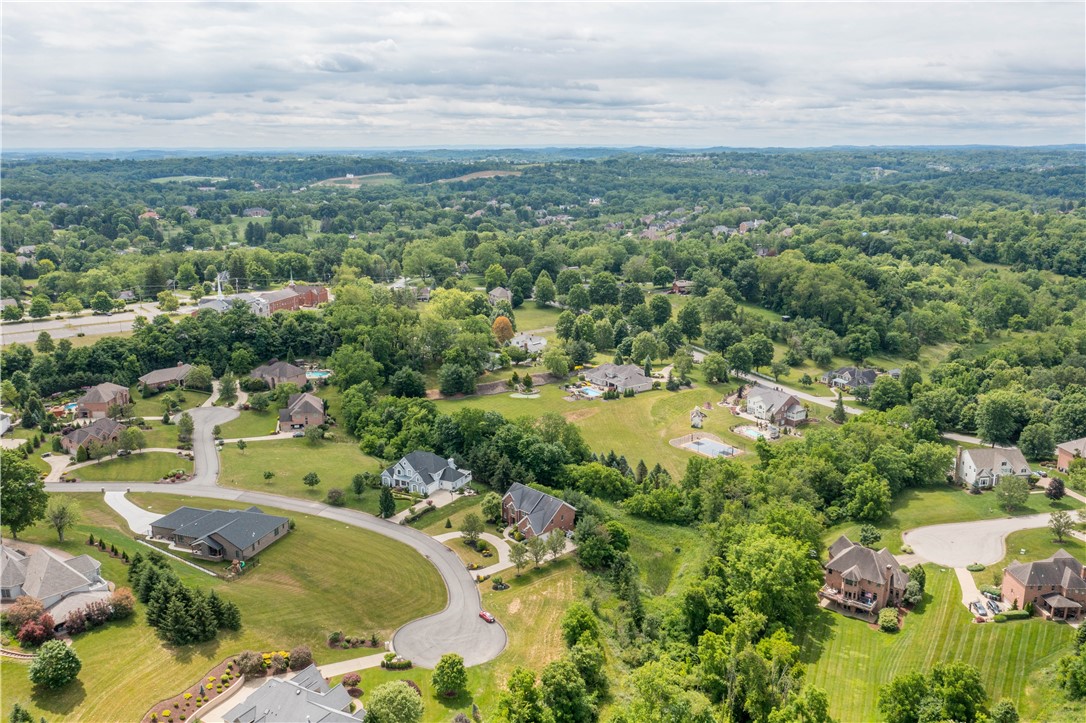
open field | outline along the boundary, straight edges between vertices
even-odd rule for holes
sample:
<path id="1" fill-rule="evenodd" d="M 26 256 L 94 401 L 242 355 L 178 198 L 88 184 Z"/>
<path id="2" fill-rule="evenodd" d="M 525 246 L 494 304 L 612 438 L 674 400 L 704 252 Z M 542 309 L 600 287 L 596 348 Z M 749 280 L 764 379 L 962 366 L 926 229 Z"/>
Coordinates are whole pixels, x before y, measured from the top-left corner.
<path id="1" fill-rule="evenodd" d="M 453 531 L 458 529 L 464 517 L 473 512 L 481 516 L 480 510 L 482 495 L 461 497 L 450 504 L 440 508 L 436 512 L 426 515 L 410 525 L 429 535 L 434 536 Z M 445 520 L 451 520 L 451 528 L 445 528 Z"/>
<path id="2" fill-rule="evenodd" d="M 223 438 L 233 439 L 263 436 L 275 433 L 278 420 L 278 410 L 270 408 L 262 413 L 252 410 L 241 411 L 238 418 L 220 426 Z"/>
<path id="3" fill-rule="evenodd" d="M 167 392 L 163 392 L 144 398 L 137 385 L 130 388 L 130 396 L 133 403 L 133 415 L 141 417 L 161 417 L 165 409 L 162 399 L 168 395 L 180 403 L 183 409 L 188 409 L 199 406 L 209 398 L 210 394 L 204 391 L 181 389 Z"/>
<path id="4" fill-rule="evenodd" d="M 553 328 L 562 310 L 551 306 L 541 306 L 533 301 L 525 301 L 520 308 L 514 310 L 518 332 L 536 332 L 540 330 Z"/>
<path id="5" fill-rule="evenodd" d="M 1042 695 L 1036 690 L 1051 678 L 1041 671 L 1070 650 L 1075 631 L 1068 626 L 1035 619 L 1003 624 L 974 624 L 960 601 L 960 588 L 952 571 L 928 565 L 925 603 L 905 618 L 903 630 L 896 634 L 880 633 L 865 622 L 822 610 L 803 641 L 803 657 L 808 663 L 808 682 L 829 692 L 830 714 L 839 721 L 876 720 L 877 690 L 901 673 L 928 670 L 935 662 L 957 660 L 977 666 L 993 703 L 1007 697 L 1015 703 L 1023 721 L 1082 721 L 1085 707 L 1062 704 L 1060 694 Z"/>
<path id="6" fill-rule="evenodd" d="M 144 423 L 150 426 L 150 430 L 142 430 L 146 440 L 146 447 L 151 448 L 155 447 L 166 448 L 176 447 L 178 443 L 178 429 L 177 425 L 164 425 L 159 421 L 151 421 L 149 420 Z"/>
<path id="7" fill-rule="evenodd" d="M 329 649 L 323 644 L 328 631 L 338 629 L 348 634 L 365 635 L 375 632 L 385 639 L 402 623 L 440 609 L 445 605 L 445 590 L 433 566 L 407 548 L 382 536 L 303 514 L 283 512 L 296 520 L 297 528 L 284 539 L 260 554 L 260 564 L 238 581 L 225 583 L 178 564 L 172 566 L 182 580 L 206 590 L 213 589 L 240 606 L 244 627 L 237 633 L 221 634 L 217 641 L 175 649 L 163 644 L 144 622 L 144 605 L 138 605 L 135 616 L 118 624 L 112 623 L 76 638 L 74 647 L 84 663 L 78 681 L 57 693 L 45 695 L 33 691 L 26 677 L 26 665 L 6 658 L 0 661 L 3 676 L 5 710 L 15 701 L 28 705 L 35 719 L 42 715 L 51 720 L 136 720 L 154 703 L 188 685 L 223 658 L 249 648 L 264 651 L 308 644 L 319 664 L 360 656 L 360 650 Z M 143 547 L 133 542 L 123 521 L 106 506 L 99 495 L 77 495 L 84 518 L 62 546 L 57 544 L 55 532 L 41 524 L 25 531 L 20 538 L 57 547 L 76 555 L 88 552 L 103 562 L 102 576 L 124 586 L 126 574 L 124 564 L 83 544 L 90 533 L 132 554 Z M 132 495 L 133 502 L 164 514 L 183 504 L 207 507 L 207 500 L 148 494 Z M 214 503 L 216 507 L 235 508 L 247 506 L 223 501 Z"/>
<path id="8" fill-rule="evenodd" d="M 436 183 L 446 183 L 461 182 L 505 176 L 518 176 L 522 175 L 522 171 L 496 170 L 490 170 L 486 171 L 479 171 L 462 175 L 457 177 L 445 179 L 439 179 Z"/>
<path id="9" fill-rule="evenodd" d="M 386 172 L 380 173 L 368 174 L 357 176 L 329 178 L 312 184 L 314 186 L 330 186 L 340 188 L 346 188 L 357 189 L 364 185 L 382 184 L 389 183 L 399 183 L 400 179 L 396 178 L 393 174 Z"/>
<path id="10" fill-rule="evenodd" d="M 896 554 L 901 552 L 902 532 L 913 528 L 930 525 L 1036 514 L 1062 510 L 1078 509 L 1082 504 L 1068 496 L 1057 502 L 1050 501 L 1042 494 L 1031 494 L 1026 506 L 1009 514 L 999 507 L 995 494 L 991 492 L 974 495 L 959 487 L 939 486 L 934 488 L 910 489 L 902 492 L 894 499 L 890 517 L 875 526 L 883 533 L 879 545 L 888 547 L 891 552 Z M 842 534 L 853 540 L 858 540 L 860 524 L 848 522 L 832 527 L 822 536 L 827 545 Z"/>
<path id="11" fill-rule="evenodd" d="M 194 463 L 189 459 L 165 452 L 148 452 L 110 459 L 75 470 L 70 475 L 84 481 L 134 482 L 139 481 L 153 482 L 162 478 L 171 471 L 181 469 L 191 473 Z"/>
<path id="12" fill-rule="evenodd" d="M 225 444 L 221 457 L 222 472 L 219 482 L 220 486 L 241 488 L 291 496 L 316 501 L 324 501 L 329 489 L 338 488 L 346 492 L 346 506 L 373 514 L 378 514 L 380 490 L 366 489 L 360 499 L 351 492 L 351 479 L 357 473 L 368 471 L 377 472 L 383 467 L 378 460 L 363 454 L 353 442 L 321 442 L 316 446 L 311 445 L 306 439 L 290 439 L 250 442 L 243 452 L 233 444 Z M 311 489 L 303 483 L 303 477 L 310 471 L 317 473 L 321 483 Z M 407 501 L 397 500 L 397 512 L 410 506 Z M 272 471 L 275 476 L 264 480 L 264 471 Z"/>

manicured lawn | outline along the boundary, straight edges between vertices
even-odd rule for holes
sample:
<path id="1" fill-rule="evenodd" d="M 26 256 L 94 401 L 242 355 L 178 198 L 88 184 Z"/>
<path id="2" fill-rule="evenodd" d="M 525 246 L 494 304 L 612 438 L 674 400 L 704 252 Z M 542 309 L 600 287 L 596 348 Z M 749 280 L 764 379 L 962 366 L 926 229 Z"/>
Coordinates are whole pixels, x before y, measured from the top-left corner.
<path id="1" fill-rule="evenodd" d="M 351 479 L 357 473 L 368 471 L 378 472 L 383 466 L 379 461 L 362 453 L 353 442 L 322 442 L 314 446 L 304 439 L 287 439 L 250 442 L 244 451 L 238 449 L 236 444 L 226 444 L 220 456 L 222 472 L 218 483 L 225 487 L 236 487 L 285 495 L 323 502 L 329 489 L 338 488 L 347 492 L 347 506 L 373 514 L 378 514 L 380 490 L 366 489 L 360 499 L 351 492 Z M 317 473 L 321 483 L 312 488 L 305 485 L 302 478 L 310 471 Z M 407 501 L 397 500 L 397 512 L 411 506 Z M 273 471 L 274 477 L 264 480 L 264 471 Z"/>
<path id="2" fill-rule="evenodd" d="M 1057 502 L 1050 501 L 1042 494 L 1031 494 L 1026 506 L 1009 514 L 999 507 L 995 494 L 991 491 L 974 496 L 961 488 L 945 486 L 931 488 L 905 490 L 895 499 L 890 517 L 877 525 L 883 535 L 880 544 L 889 548 L 892 553 L 900 553 L 902 542 L 901 534 L 907 530 L 922 526 L 1052 512 L 1056 510 L 1068 510 L 1080 508 L 1082 504 L 1068 496 Z M 854 540 L 858 539 L 860 525 L 856 523 L 844 523 L 829 529 L 823 538 L 828 544 L 843 534 Z"/>
<path id="3" fill-rule="evenodd" d="M 518 332 L 529 332 L 553 328 L 562 310 L 554 307 L 542 307 L 534 301 L 527 301 L 519 308 L 514 310 L 515 319 Z"/>
<path id="4" fill-rule="evenodd" d="M 150 430 L 143 430 L 146 441 L 146 448 L 175 448 L 178 443 L 178 427 L 175 425 L 164 425 L 159 421 L 147 421 L 144 423 L 150 426 Z"/>
<path id="5" fill-rule="evenodd" d="M 450 504 L 409 524 L 429 535 L 434 536 L 453 531 L 458 530 L 463 519 L 467 514 L 474 512 L 481 515 L 480 508 L 482 495 L 475 495 L 462 497 Z M 446 528 L 445 524 L 446 520 L 451 520 L 452 528 Z"/>
<path id="6" fill-rule="evenodd" d="M 177 455 L 163 452 L 149 452 L 114 458 L 76 470 L 70 475 L 85 481 L 118 481 L 122 482 L 157 481 L 173 470 L 182 469 L 190 473 L 193 468 L 193 462 Z"/>
<path id="7" fill-rule="evenodd" d="M 324 644 L 328 631 L 339 629 L 348 634 L 365 635 L 375 632 L 385 639 L 400 625 L 419 616 L 439 611 L 445 604 L 445 589 L 433 567 L 409 548 L 375 534 L 308 515 L 267 510 L 294 518 L 297 529 L 259 555 L 260 564 L 243 578 L 227 584 L 179 564 L 173 567 L 184 582 L 217 591 L 240 606 L 244 624 L 240 632 L 220 635 L 217 641 L 175 649 L 164 645 L 144 621 L 144 607 L 138 604 L 136 615 L 120 624 L 112 624 L 75 638 L 74 648 L 84 663 L 78 681 L 59 692 L 46 694 L 33 691 L 26 678 L 26 665 L 5 658 L 1 662 L 5 711 L 16 701 L 29 706 L 35 719 L 43 715 L 49 720 L 138 720 L 149 706 L 188 685 L 223 658 L 246 649 L 265 651 L 309 644 L 319 664 L 348 659 L 364 653 L 357 650 L 328 649 Z M 144 549 L 127 535 L 128 527 L 95 495 L 77 495 L 84 516 L 65 544 L 57 546 L 55 532 L 39 524 L 19 537 L 59 547 L 73 554 L 88 552 L 103 562 L 102 576 L 124 586 L 126 575 L 123 564 L 83 544 L 91 532 L 129 553 Z M 208 507 L 208 500 L 153 494 L 131 495 L 132 502 L 164 514 L 183 504 Z M 213 504 L 220 508 L 242 508 L 248 506 L 219 500 Z"/>
<path id="8" fill-rule="evenodd" d="M 269 435 L 275 433 L 278 419 L 278 410 L 270 409 L 263 412 L 258 412 L 251 410 L 241 411 L 238 418 L 220 426 L 223 438 L 231 439 L 256 437 Z"/>
<path id="9" fill-rule="evenodd" d="M 839 721 L 876 720 L 878 688 L 902 673 L 928 670 L 935 662 L 957 660 L 977 666 L 993 703 L 1007 697 L 1016 704 L 1022 720 L 1082 721 L 1086 705 L 1069 706 L 1060 695 L 1038 695 L 1035 689 L 1051 676 L 1040 672 L 1069 650 L 1075 634 L 1071 627 L 1035 619 L 1004 624 L 974 624 L 960 601 L 960 589 L 953 572 L 928 564 L 926 600 L 920 610 L 907 615 L 902 631 L 892 635 L 881 633 L 864 622 L 821 610 L 803 645 L 803 655 L 808 663 L 808 682 L 829 692 L 830 714 Z"/>
<path id="10" fill-rule="evenodd" d="M 180 389 L 167 392 L 162 392 L 150 397 L 144 398 L 137 385 L 130 388 L 130 393 L 133 404 L 133 415 L 144 417 L 161 417 L 164 411 L 162 400 L 164 396 L 168 395 L 180 402 L 183 409 L 188 409 L 200 406 L 211 395 L 206 392 L 194 390 L 184 390 Z"/>

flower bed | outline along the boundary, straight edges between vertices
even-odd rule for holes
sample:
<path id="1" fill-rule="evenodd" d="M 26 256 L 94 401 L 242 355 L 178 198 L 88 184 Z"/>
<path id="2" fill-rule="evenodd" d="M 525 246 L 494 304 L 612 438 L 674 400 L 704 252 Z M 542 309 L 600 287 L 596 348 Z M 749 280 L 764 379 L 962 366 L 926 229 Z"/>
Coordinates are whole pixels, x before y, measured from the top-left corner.
<path id="1" fill-rule="evenodd" d="M 235 669 L 233 655 L 220 663 L 210 670 L 196 683 L 172 697 L 158 702 L 142 717 L 142 723 L 176 723 L 181 721 L 198 719 L 200 710 L 222 693 L 244 679 Z"/>

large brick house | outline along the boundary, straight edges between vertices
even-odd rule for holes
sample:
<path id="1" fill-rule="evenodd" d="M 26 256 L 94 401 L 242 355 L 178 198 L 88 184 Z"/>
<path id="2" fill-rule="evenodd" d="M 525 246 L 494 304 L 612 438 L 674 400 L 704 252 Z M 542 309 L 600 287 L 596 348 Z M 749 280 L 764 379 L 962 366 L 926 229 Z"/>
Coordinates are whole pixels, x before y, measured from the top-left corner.
<path id="1" fill-rule="evenodd" d="M 975 486 L 981 489 L 996 487 L 1002 477 L 1013 476 L 1028 478 L 1032 472 L 1022 452 L 1016 448 L 999 448 L 991 447 L 972 449 L 965 449 L 958 447 L 955 465 L 955 480 L 963 486 L 971 488 Z"/>
<path id="2" fill-rule="evenodd" d="M 877 551 L 853 542 L 842 535 L 829 548 L 830 560 L 825 564 L 824 585 L 818 593 L 826 605 L 836 606 L 850 612 L 875 615 L 886 605 L 900 605 L 909 577 L 886 547 Z"/>
<path id="3" fill-rule="evenodd" d="M 1072 461 L 1076 458 L 1081 458 L 1086 457 L 1086 437 L 1061 443 L 1056 446 L 1057 458 L 1057 468 L 1062 472 L 1067 473 Z"/>
<path id="4" fill-rule="evenodd" d="M 431 452 L 416 450 L 403 457 L 396 463 L 383 471 L 381 475 L 382 484 L 387 487 L 402 488 L 412 492 L 429 495 L 440 490 L 457 491 L 472 480 L 471 471 L 458 468 L 452 459 L 445 459 Z"/>
<path id="5" fill-rule="evenodd" d="M 193 367 L 189 364 L 179 363 L 175 366 L 156 370 L 139 377 L 138 381 L 145 389 L 157 391 L 161 391 L 170 387 L 178 387 L 182 386 Z"/>
<path id="6" fill-rule="evenodd" d="M 152 537 L 169 540 L 172 545 L 201 558 L 216 560 L 247 560 L 287 534 L 289 527 L 289 518 L 265 514 L 257 506 L 244 510 L 208 510 L 184 506 L 150 524 Z"/>
<path id="7" fill-rule="evenodd" d="M 291 395 L 286 408 L 280 409 L 279 414 L 279 427 L 282 432 L 288 429 L 302 429 L 323 424 L 325 419 L 323 400 L 312 394 L 303 392 Z"/>
<path id="8" fill-rule="evenodd" d="M 114 420 L 107 417 L 102 417 L 85 426 L 74 429 L 61 437 L 61 447 L 70 454 L 75 455 L 80 447 L 87 449 L 92 442 L 104 444 L 118 440 L 120 434 L 124 427 Z"/>
<path id="9" fill-rule="evenodd" d="M 250 377 L 263 380 L 272 390 L 281 383 L 294 383 L 300 388 L 305 386 L 306 382 L 305 370 L 290 363 L 273 359 L 269 363 L 259 366 L 251 372 Z"/>
<path id="10" fill-rule="evenodd" d="M 37 547 L 28 553 L 5 544 L 0 547 L 0 601 L 6 605 L 25 595 L 36 600 L 52 615 L 56 624 L 63 624 L 69 613 L 93 602 L 105 601 L 110 597 L 109 582 L 100 576 L 101 563 L 86 554 L 64 559 L 56 552 L 44 547 Z"/>
<path id="11" fill-rule="evenodd" d="M 758 385 L 754 385 L 748 393 L 747 398 L 747 411 L 755 418 L 779 425 L 794 426 L 805 421 L 807 417 L 807 410 L 796 397 L 790 394 Z"/>
<path id="12" fill-rule="evenodd" d="M 507 524 L 513 525 L 527 538 L 548 534 L 553 530 L 558 529 L 569 532 L 573 530 L 576 516 L 576 509 L 563 500 L 519 483 L 514 483 L 504 495 L 502 503 L 502 520 Z"/>
<path id="13" fill-rule="evenodd" d="M 105 417 L 110 407 L 114 405 L 122 406 L 131 403 L 129 388 L 109 382 L 104 382 L 91 388 L 76 401 L 75 417 L 84 419 L 88 418 L 95 419 Z"/>
<path id="14" fill-rule="evenodd" d="M 1020 609 L 1031 603 L 1046 618 L 1062 620 L 1075 620 L 1080 618 L 1086 608 L 1086 567 L 1074 557 L 1061 548 L 1048 559 L 1025 563 L 1013 563 L 1003 570 L 1002 597 L 1007 604 L 1016 604 Z"/>

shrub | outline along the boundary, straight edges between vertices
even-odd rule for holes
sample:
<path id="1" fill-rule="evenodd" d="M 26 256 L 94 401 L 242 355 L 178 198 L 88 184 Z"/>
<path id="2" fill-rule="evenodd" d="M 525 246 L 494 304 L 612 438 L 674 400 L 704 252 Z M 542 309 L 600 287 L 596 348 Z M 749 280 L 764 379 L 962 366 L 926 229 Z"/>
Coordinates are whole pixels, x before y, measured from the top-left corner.
<path id="1" fill-rule="evenodd" d="M 74 650 L 60 641 L 48 641 L 42 647 L 38 654 L 30 664 L 29 677 L 32 683 L 49 688 L 58 688 L 64 686 L 76 677 L 81 669 L 81 662 Z"/>
<path id="2" fill-rule="evenodd" d="M 263 675 L 264 671 L 263 657 L 254 651 L 250 650 L 246 650 L 237 656 L 235 659 L 238 669 L 243 675 L 252 676 Z"/>
<path id="3" fill-rule="evenodd" d="M 70 635 L 77 635 L 83 632 L 87 629 L 87 622 L 86 615 L 83 609 L 70 611 L 65 621 L 65 628 Z"/>
<path id="4" fill-rule="evenodd" d="M 356 698 L 361 698 L 364 692 L 361 688 L 353 686 L 347 688 L 347 692 L 351 697 Z"/>
<path id="5" fill-rule="evenodd" d="M 403 682 L 409 687 L 413 689 L 415 693 L 421 697 L 422 693 L 420 688 L 417 683 L 411 680 L 404 680 Z"/>
<path id="6" fill-rule="evenodd" d="M 299 645 L 290 650 L 289 661 L 291 670 L 300 670 L 305 668 L 313 663 L 313 656 L 309 647 L 304 645 Z"/>
<path id="7" fill-rule="evenodd" d="M 890 633 L 899 631 L 898 614 L 896 608 L 892 607 L 885 607 L 879 612 L 878 619 L 878 624 L 881 631 Z"/>
<path id="8" fill-rule="evenodd" d="M 110 619 L 115 620 L 124 619 L 132 615 L 134 611 L 135 601 L 132 591 L 128 588 L 117 588 L 109 599 Z"/>
<path id="9" fill-rule="evenodd" d="M 36 619 L 26 621 L 15 635 L 23 646 L 38 646 L 54 638 L 54 632 L 55 622 L 50 614 L 45 613 Z"/>
<path id="10" fill-rule="evenodd" d="M 335 645 L 341 642 L 343 638 L 343 635 L 341 631 L 335 631 L 330 633 L 328 637 L 328 643 L 331 645 Z"/>
<path id="11" fill-rule="evenodd" d="M 326 497 L 327 504 L 338 507 L 344 506 L 346 503 L 346 496 L 343 490 L 338 488 L 333 488 L 328 490 Z"/>
<path id="12" fill-rule="evenodd" d="M 361 680 L 360 673 L 352 672 L 344 675 L 342 679 L 343 686 L 352 687 L 359 685 Z"/>
<path id="13" fill-rule="evenodd" d="M 971 572 L 979 572 L 984 570 L 987 566 L 977 563 L 969 564 L 966 569 Z"/>
<path id="14" fill-rule="evenodd" d="M 43 605 L 37 600 L 28 596 L 20 596 L 8 610 L 6 614 L 7 623 L 15 630 L 19 630 L 26 621 L 38 619 L 44 614 L 45 610 Z"/>
<path id="15" fill-rule="evenodd" d="M 1031 616 L 1030 612 L 1023 610 L 1010 610 L 998 614 L 994 617 L 996 622 L 1004 622 L 1009 621 L 1029 619 Z"/>

